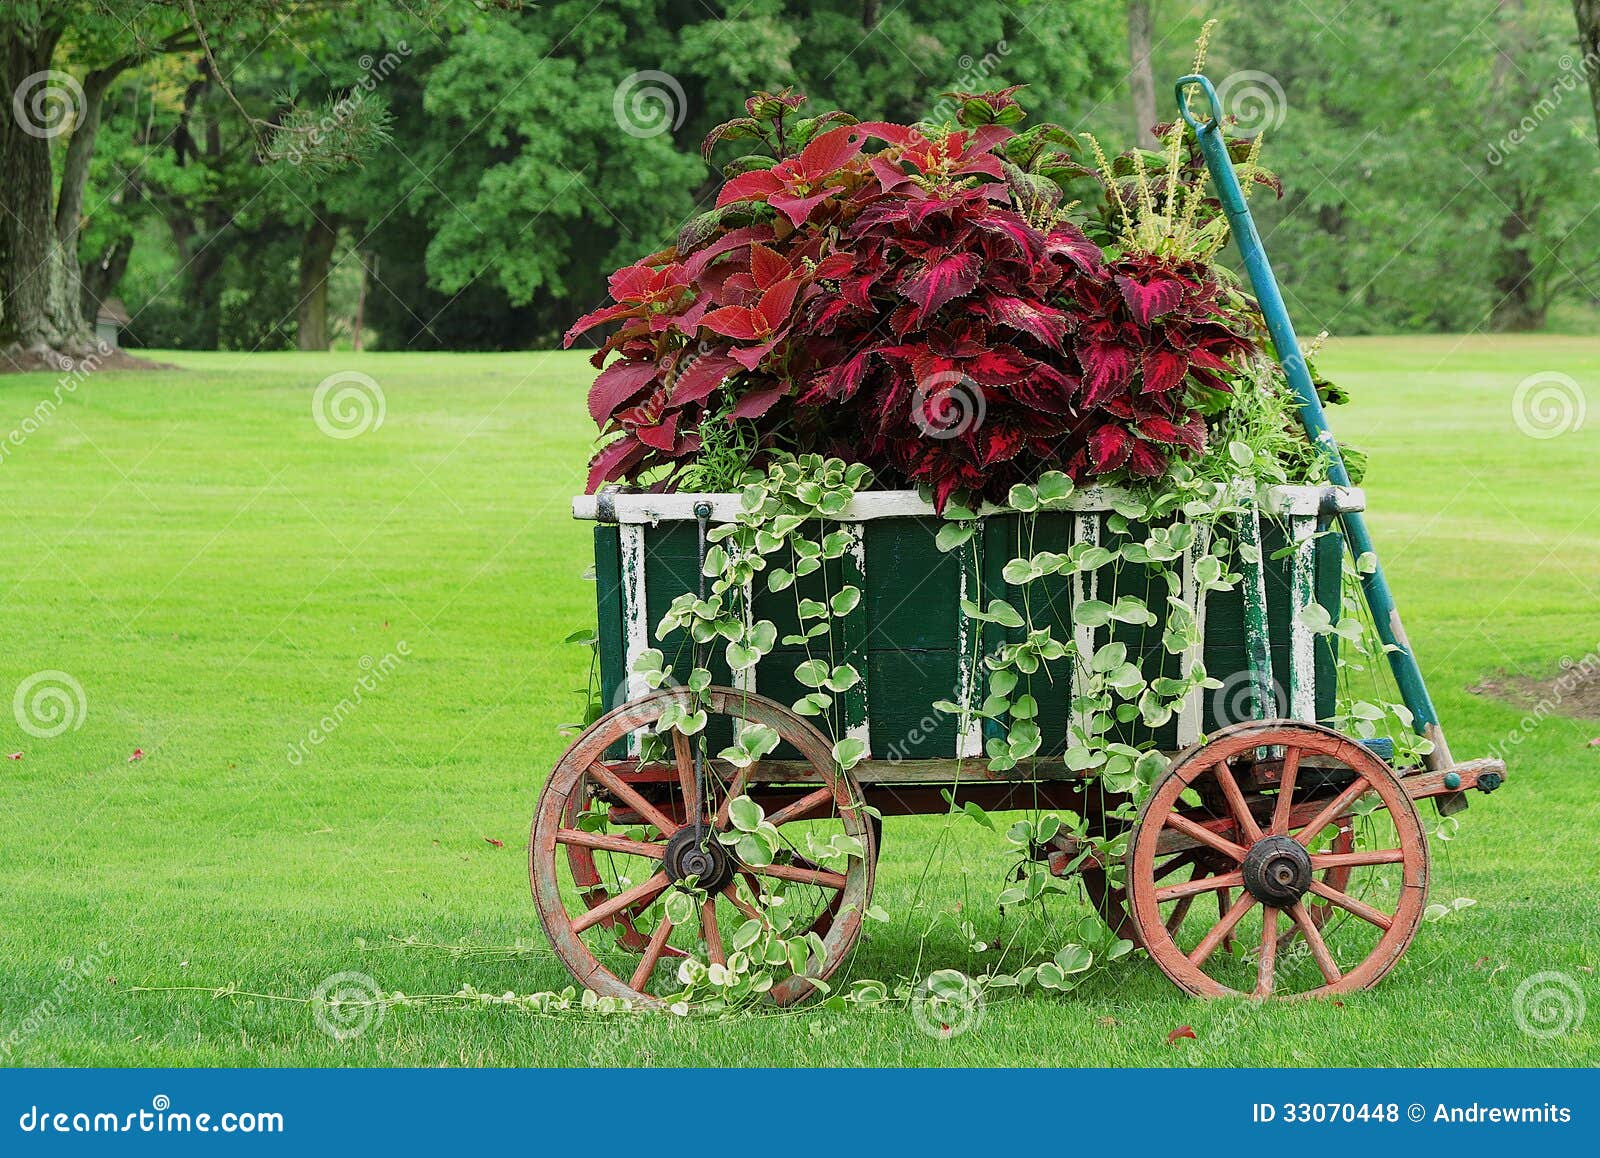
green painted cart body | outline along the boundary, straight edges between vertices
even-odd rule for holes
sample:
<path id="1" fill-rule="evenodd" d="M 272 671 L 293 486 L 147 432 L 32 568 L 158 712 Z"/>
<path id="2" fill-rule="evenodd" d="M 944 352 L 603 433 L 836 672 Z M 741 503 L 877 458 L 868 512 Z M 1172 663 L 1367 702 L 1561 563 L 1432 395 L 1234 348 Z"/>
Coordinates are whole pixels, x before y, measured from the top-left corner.
<path id="1" fill-rule="evenodd" d="M 934 542 L 942 521 L 913 491 L 862 495 L 839 527 L 853 535 L 853 549 L 825 570 L 800 582 L 799 596 L 819 598 L 849 582 L 863 590 L 862 601 L 809 651 L 853 664 L 864 678 L 840 703 L 830 731 L 867 740 L 871 761 L 856 772 L 865 783 L 905 762 L 978 757 L 983 749 L 982 720 L 962 732 L 958 716 L 931 708 L 935 700 L 978 704 L 988 695 L 981 655 L 1002 641 L 1003 629 L 989 625 L 981 638 L 959 608 L 961 601 L 1022 600 L 1021 590 L 1006 583 L 999 571 L 1006 560 L 1035 551 L 1063 551 L 1085 540 L 1115 548 L 1118 540 L 1106 526 L 1118 492 L 1092 489 L 1077 497 L 1072 509 L 1036 516 L 1026 545 L 1021 515 L 1000 512 L 983 517 L 975 548 L 942 554 Z M 1063 639 L 1079 636 L 1089 649 L 1117 639 L 1146 674 L 1176 677 L 1197 661 L 1223 688 L 1193 695 L 1171 721 L 1154 730 L 1137 721 L 1118 727 L 1122 742 L 1175 752 L 1221 727 L 1248 717 L 1249 662 L 1243 587 L 1197 598 L 1184 559 L 1184 600 L 1201 622 L 1203 645 L 1189 654 L 1171 655 L 1161 645 L 1167 592 L 1131 584 L 1128 571 L 1046 579 L 1029 587 L 1035 621 Z M 679 682 L 688 678 L 692 651 L 681 632 L 658 640 L 653 629 L 675 597 L 697 589 L 699 561 L 695 504 L 710 500 L 714 522 L 738 509 L 738 495 L 658 495 L 610 492 L 575 500 L 576 515 L 597 520 L 594 541 L 601 687 L 612 707 L 646 690 L 628 675 L 640 651 L 658 646 Z M 1360 508 L 1361 491 L 1347 488 L 1281 487 L 1269 493 L 1262 552 L 1275 717 L 1327 723 L 1335 713 L 1337 635 L 1314 635 L 1301 612 L 1312 603 L 1339 619 L 1342 540 L 1336 515 Z M 1030 686 L 1041 707 L 1042 757 L 1058 756 L 1066 746 L 1073 694 L 1072 658 L 1047 665 Z M 739 681 L 714 657 L 713 679 L 789 704 L 806 693 L 791 674 L 807 653 L 782 646 Z M 1074 602 L 1113 588 L 1144 597 L 1159 621 L 1146 627 L 1114 623 L 1087 636 L 1070 618 Z M 795 590 L 770 595 L 757 588 L 753 615 L 774 621 L 781 636 L 799 631 Z"/>

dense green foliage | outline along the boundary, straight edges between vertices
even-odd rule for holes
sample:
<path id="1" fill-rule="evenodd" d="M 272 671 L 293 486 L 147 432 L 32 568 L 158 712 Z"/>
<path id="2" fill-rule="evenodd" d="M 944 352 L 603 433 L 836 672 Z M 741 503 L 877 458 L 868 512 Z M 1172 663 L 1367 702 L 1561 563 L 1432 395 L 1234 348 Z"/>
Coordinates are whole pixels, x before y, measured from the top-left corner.
<path id="1" fill-rule="evenodd" d="M 210 71 L 176 5 L 77 4 L 51 66 L 83 79 L 120 49 L 119 21 L 137 14 L 141 61 L 118 74 L 107 95 L 78 241 L 88 303 L 120 294 L 134 314 L 133 339 L 158 346 L 259 348 L 349 340 L 365 267 L 364 329 L 385 348 L 522 348 L 548 344 L 603 296 L 603 272 L 656 250 L 716 189 L 698 142 L 752 88 L 797 84 L 815 103 L 897 122 L 950 119 L 942 92 L 1024 83 L 1034 116 L 1100 134 L 1114 152 L 1133 138 L 1124 0 L 974 4 L 959 0 L 758 0 L 726 7 L 664 0 L 559 0 L 549 4 L 277 5 L 231 0 L 199 5 L 223 75 Z M 1598 160 L 1586 85 L 1600 61 L 1584 64 L 1567 0 L 1378 0 L 1338 11 L 1257 0 L 1153 3 L 1156 109 L 1167 116 L 1170 79 L 1183 72 L 1204 16 L 1223 19 L 1207 70 L 1230 87 L 1246 131 L 1266 130 L 1268 163 L 1285 178 L 1287 197 L 1261 209 L 1303 330 L 1592 328 L 1600 218 L 1589 216 Z M 322 161 L 303 161 L 294 141 L 321 123 Z M 59 175 L 72 134 L 53 141 Z M 19 20 L 45 9 L 22 4 L 0 20 Z"/>

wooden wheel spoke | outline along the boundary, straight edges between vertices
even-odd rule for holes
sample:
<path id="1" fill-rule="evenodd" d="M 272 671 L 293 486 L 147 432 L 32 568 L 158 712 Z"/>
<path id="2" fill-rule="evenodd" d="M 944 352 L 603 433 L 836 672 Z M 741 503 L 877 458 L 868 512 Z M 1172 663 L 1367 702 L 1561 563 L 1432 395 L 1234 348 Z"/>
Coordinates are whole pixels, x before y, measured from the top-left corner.
<path id="1" fill-rule="evenodd" d="M 693 822 L 703 806 L 703 801 L 696 800 L 697 793 L 695 782 L 693 743 L 689 736 L 674 728 L 672 735 L 675 761 L 680 787 L 684 798 L 686 822 Z"/>
<path id="2" fill-rule="evenodd" d="M 1169 935 L 1175 938 L 1185 919 L 1194 900 L 1194 895 L 1181 897 L 1167 918 L 1164 925 Z"/>
<path id="3" fill-rule="evenodd" d="M 630 981 L 630 987 L 638 992 L 645 992 L 645 986 L 661 957 L 673 927 L 672 922 L 664 916 L 652 936 Z"/>
<path id="4" fill-rule="evenodd" d="M 1274 986 L 1277 944 L 1278 909 L 1270 906 L 1263 906 L 1263 928 L 1258 956 L 1257 983 L 1252 995 L 1258 997 L 1266 997 L 1272 994 Z"/>
<path id="5" fill-rule="evenodd" d="M 1313 880 L 1310 886 L 1310 890 L 1330 903 L 1384 930 L 1388 930 L 1392 925 L 1391 917 L 1366 903 L 1320 881 Z"/>
<path id="6" fill-rule="evenodd" d="M 584 913 L 571 919 L 571 926 L 574 931 L 580 933 L 626 909 L 648 905 L 671 884 L 668 875 L 663 871 L 655 874 L 646 881 L 612 897 Z"/>
<path id="7" fill-rule="evenodd" d="M 1227 856 L 1237 862 L 1242 862 L 1248 850 L 1238 844 L 1228 840 L 1200 824 L 1174 811 L 1166 816 L 1165 821 L 1166 825 L 1195 841 Z"/>
<path id="8" fill-rule="evenodd" d="M 1300 749 L 1290 746 L 1285 749 L 1278 791 L 1270 824 L 1270 833 L 1277 835 L 1288 835 L 1294 790 L 1296 784 L 1300 758 Z"/>
<path id="9" fill-rule="evenodd" d="M 725 830 L 729 823 L 729 811 L 733 800 L 745 793 L 749 777 L 749 768 L 738 768 L 735 773 L 734 778 L 718 808 L 713 825 L 719 830 Z"/>
<path id="10" fill-rule="evenodd" d="M 749 872 L 773 878 L 838 890 L 844 889 L 848 880 L 845 875 L 825 870 L 776 863 L 764 866 L 745 866 Z"/>
<path id="11" fill-rule="evenodd" d="M 701 931 L 706 944 L 709 958 L 712 963 L 726 965 L 726 957 L 723 947 L 719 928 L 715 913 L 715 900 L 708 897 L 702 902 L 700 911 Z"/>
<path id="12" fill-rule="evenodd" d="M 1241 890 L 1240 897 L 1218 921 L 1195 948 L 1187 956 L 1190 963 L 1199 968 L 1225 940 L 1230 938 L 1233 930 L 1256 902 L 1254 897 L 1247 890 Z"/>
<path id="13" fill-rule="evenodd" d="M 1164 887 L 1155 890 L 1155 897 L 1158 902 L 1188 898 L 1196 895 L 1243 886 L 1242 872 L 1236 871 L 1212 876 L 1199 876 L 1187 881 Z"/>
<path id="14" fill-rule="evenodd" d="M 730 883 L 721 890 L 721 894 L 741 913 L 748 918 L 759 919 L 761 915 L 757 909 L 743 900 L 738 894 L 735 884 Z"/>
<path id="15" fill-rule="evenodd" d="M 1326 981 L 1330 984 L 1338 983 L 1343 976 L 1332 956 L 1322 936 L 1319 928 L 1309 913 L 1303 900 L 1298 900 L 1290 911 Z"/>
<path id="16" fill-rule="evenodd" d="M 1261 830 L 1250 810 L 1237 781 L 1226 760 L 1220 760 L 1212 767 L 1213 774 L 1222 792 L 1241 834 L 1248 843 L 1253 844 L 1261 838 Z"/>
<path id="17" fill-rule="evenodd" d="M 1355 852 L 1314 854 L 1310 858 L 1314 871 L 1335 868 L 1400 863 L 1404 862 L 1405 854 L 1403 849 L 1387 849 Z"/>
<path id="18" fill-rule="evenodd" d="M 781 826 L 806 817 L 824 805 L 832 802 L 834 798 L 832 788 L 822 787 L 790 803 L 767 818 L 768 822 L 776 826 Z"/>
<path id="19" fill-rule="evenodd" d="M 1362 796 L 1373 789 L 1366 776 L 1358 772 L 1355 779 L 1304 826 L 1296 836 L 1299 843 L 1308 847 L 1311 840 L 1343 814 Z"/>
<path id="20" fill-rule="evenodd" d="M 1164 927 L 1169 935 L 1175 939 L 1193 903 L 1194 895 L 1180 897 L 1165 920 Z M 1191 860 L 1188 880 L 1194 881 L 1203 872 L 1198 863 Z M 1165 875 L 1170 875 L 1170 866 L 1165 874 L 1159 870 L 1154 878 L 1159 881 Z"/>
<path id="21" fill-rule="evenodd" d="M 634 840 L 625 836 L 586 832 L 578 829 L 562 828 L 555 832 L 556 843 L 629 855 L 635 855 L 658 860 L 663 859 L 666 845 L 660 843 Z"/>
<path id="22" fill-rule="evenodd" d="M 615 775 L 601 762 L 597 761 L 589 766 L 586 774 L 597 780 L 609 791 L 636 812 L 647 822 L 654 826 L 665 836 L 670 836 L 678 830 L 679 826 L 625 782 Z"/>

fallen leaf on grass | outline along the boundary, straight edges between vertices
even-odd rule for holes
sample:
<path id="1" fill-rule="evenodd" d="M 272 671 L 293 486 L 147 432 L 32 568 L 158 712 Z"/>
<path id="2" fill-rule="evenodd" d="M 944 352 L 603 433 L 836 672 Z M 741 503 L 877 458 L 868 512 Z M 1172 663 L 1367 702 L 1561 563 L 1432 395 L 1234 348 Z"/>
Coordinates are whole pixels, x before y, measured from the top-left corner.
<path id="1" fill-rule="evenodd" d="M 1111 1028 L 1117 1026 L 1119 1023 L 1116 1018 L 1109 1016 L 1103 1016 L 1097 1019 L 1097 1024 L 1105 1028 Z"/>
<path id="2" fill-rule="evenodd" d="M 1169 1045 L 1174 1045 L 1181 1039 L 1185 1038 L 1197 1040 L 1197 1036 L 1191 1026 L 1187 1025 L 1182 1025 L 1170 1032 L 1167 1040 Z"/>
<path id="3" fill-rule="evenodd" d="M 494 847 L 499 848 L 504 848 L 504 842 L 486 835 L 483 839 Z"/>

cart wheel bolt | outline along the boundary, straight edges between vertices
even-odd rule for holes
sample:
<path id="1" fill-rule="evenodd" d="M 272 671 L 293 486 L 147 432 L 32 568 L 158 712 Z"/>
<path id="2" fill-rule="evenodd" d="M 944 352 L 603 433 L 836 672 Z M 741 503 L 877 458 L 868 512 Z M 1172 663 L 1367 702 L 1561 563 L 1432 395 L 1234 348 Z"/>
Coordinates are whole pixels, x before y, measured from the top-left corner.
<path id="1" fill-rule="evenodd" d="M 1461 776 L 1455 772 L 1449 772 L 1445 774 L 1443 781 L 1446 788 L 1452 790 L 1460 789 L 1461 781 Z"/>

